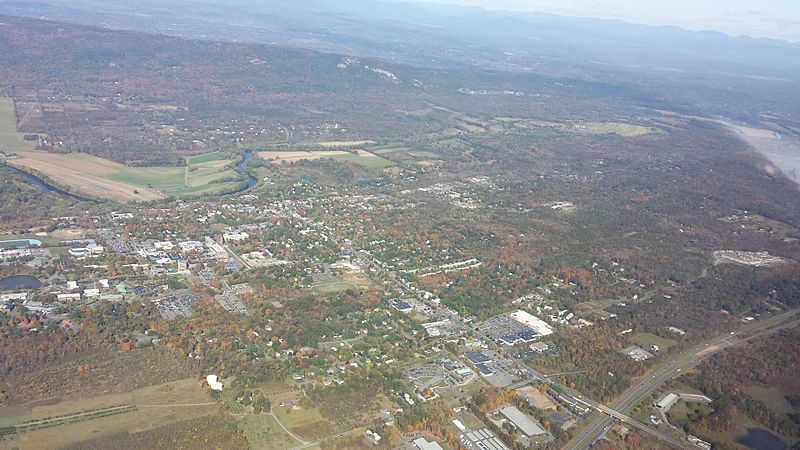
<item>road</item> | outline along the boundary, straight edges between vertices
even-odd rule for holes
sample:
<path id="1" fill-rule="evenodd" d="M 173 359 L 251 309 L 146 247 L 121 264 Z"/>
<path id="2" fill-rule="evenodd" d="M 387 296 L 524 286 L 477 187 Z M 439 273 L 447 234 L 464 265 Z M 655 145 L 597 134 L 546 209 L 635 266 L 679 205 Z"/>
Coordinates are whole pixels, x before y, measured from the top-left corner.
<path id="1" fill-rule="evenodd" d="M 743 344 L 756 337 L 777 332 L 783 329 L 800 324 L 800 310 L 792 310 L 782 314 L 748 324 L 731 333 L 727 333 L 699 344 L 677 355 L 658 366 L 644 378 L 624 392 L 610 407 L 601 406 L 600 410 L 606 414 L 593 418 L 567 446 L 566 450 L 583 450 L 588 448 L 604 433 L 606 428 L 614 422 L 612 411 L 624 415 L 631 411 L 660 386 L 674 377 L 680 376 L 681 372 L 696 366 L 705 359 L 723 350 Z M 690 448 L 686 442 L 680 442 L 679 447 Z M 618 417 L 617 418 L 630 424 L 628 420 Z M 651 426 L 647 429 L 654 430 Z"/>
<path id="2" fill-rule="evenodd" d="M 585 397 L 576 390 L 559 386 L 559 390 L 570 397 L 603 414 L 592 418 L 585 428 L 568 444 L 567 449 L 574 450 L 583 450 L 590 447 L 616 419 L 653 436 L 678 448 L 692 449 L 697 448 L 671 434 L 666 434 L 627 415 L 637 405 L 665 382 L 679 375 L 683 371 L 697 365 L 703 360 L 720 351 L 736 345 L 740 345 L 757 336 L 776 332 L 784 328 L 800 323 L 797 317 L 800 308 L 746 325 L 734 332 L 716 337 L 691 348 L 656 367 L 644 378 L 624 392 L 610 407 Z M 489 342 L 488 337 L 464 324 L 459 314 L 447 308 L 429 302 L 418 291 L 411 289 L 410 284 L 382 265 L 378 260 L 368 253 L 361 251 L 359 255 L 372 261 L 376 269 L 402 290 L 410 291 L 420 300 L 436 310 L 441 316 L 449 318 L 465 332 L 469 332 Z M 513 388 L 539 381 L 554 383 L 548 376 L 537 371 L 515 358 L 507 357 L 506 360 L 521 372 L 528 375 L 527 379 L 508 387 Z"/>

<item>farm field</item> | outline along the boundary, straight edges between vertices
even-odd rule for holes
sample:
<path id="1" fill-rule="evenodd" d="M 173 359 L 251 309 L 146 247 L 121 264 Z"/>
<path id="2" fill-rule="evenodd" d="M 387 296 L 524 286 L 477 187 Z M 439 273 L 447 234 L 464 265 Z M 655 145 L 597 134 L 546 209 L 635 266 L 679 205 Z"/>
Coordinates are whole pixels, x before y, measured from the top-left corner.
<path id="1" fill-rule="evenodd" d="M 304 160 L 317 160 L 327 158 L 342 161 L 346 161 L 369 168 L 383 168 L 392 166 L 394 163 L 375 154 L 362 150 L 357 150 L 357 155 L 351 152 L 340 150 L 323 150 L 319 151 L 280 151 L 258 152 L 258 157 L 274 163 L 289 163 Z"/>
<path id="2" fill-rule="evenodd" d="M 0 97 L 0 151 L 13 152 L 28 150 L 34 150 L 39 141 L 27 141 L 23 138 L 25 133 L 18 132 L 16 128 L 17 122 L 16 123 L 15 107 L 13 99 L 6 97 Z"/>
<path id="3" fill-rule="evenodd" d="M 661 133 L 662 130 L 652 127 L 647 127 L 633 124 L 616 122 L 589 122 L 581 124 L 577 124 L 572 128 L 576 131 L 592 134 L 616 134 L 625 137 L 635 137 L 653 133 Z"/>
<path id="4" fill-rule="evenodd" d="M 224 167 L 230 161 L 220 160 L 210 160 L 185 167 L 130 167 L 105 159 L 83 153 L 55 154 L 38 151 L 18 152 L 19 158 L 9 161 L 14 165 L 35 170 L 51 179 L 56 183 L 69 186 L 75 190 L 94 196 L 122 201 L 143 201 L 160 199 L 170 195 L 180 196 L 219 191 L 234 187 L 237 183 L 210 183 L 215 180 L 237 175 L 234 171 Z"/>
<path id="5" fill-rule="evenodd" d="M 324 147 L 341 147 L 360 146 L 372 144 L 376 144 L 376 141 L 370 140 L 355 140 L 353 141 L 330 141 L 318 142 L 317 145 Z"/>
<path id="6" fill-rule="evenodd" d="M 63 401 L 59 398 L 38 401 L 9 408 L 0 409 L 0 426 L 18 425 L 23 423 L 79 414 L 124 405 L 136 406 L 121 413 L 21 433 L 8 442 L 13 447 L 36 449 L 55 448 L 112 433 L 125 432 L 134 433 L 159 427 L 184 420 L 196 418 L 215 413 L 218 408 L 194 377 L 159 385 L 142 388 L 125 393 L 95 396 L 85 399 Z"/>
<path id="7" fill-rule="evenodd" d="M 303 160 L 315 160 L 338 155 L 346 155 L 350 153 L 339 150 L 325 150 L 323 151 L 278 151 L 258 152 L 257 155 L 261 158 L 274 163 L 288 163 Z"/>

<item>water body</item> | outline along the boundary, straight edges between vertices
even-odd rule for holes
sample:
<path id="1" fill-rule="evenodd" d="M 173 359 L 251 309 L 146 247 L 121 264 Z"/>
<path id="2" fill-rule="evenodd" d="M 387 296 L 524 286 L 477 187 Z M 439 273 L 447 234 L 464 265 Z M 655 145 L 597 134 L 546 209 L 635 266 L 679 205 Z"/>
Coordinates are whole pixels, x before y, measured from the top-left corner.
<path id="1" fill-rule="evenodd" d="M 253 188 L 257 183 L 257 178 L 251 174 L 244 171 L 244 164 L 253 158 L 254 154 L 252 150 L 246 150 L 243 157 L 241 161 L 237 162 L 235 167 L 238 172 L 247 176 L 247 186 L 242 188 L 233 193 L 238 193 Z"/>
<path id="2" fill-rule="evenodd" d="M 41 287 L 42 283 L 35 277 L 26 275 L 16 275 L 14 276 L 8 277 L 0 279 L 0 290 L 34 289 Z"/>
<path id="3" fill-rule="evenodd" d="M 736 442 L 745 446 L 752 450 L 786 450 L 788 447 L 782 439 L 769 431 L 759 428 L 749 428 L 747 434 L 739 437 Z"/>
<path id="4" fill-rule="evenodd" d="M 98 202 L 96 200 L 85 198 L 58 188 L 48 183 L 42 179 L 23 170 L 13 166 L 4 163 L 0 163 L 0 169 L 2 169 L 20 176 L 31 184 L 36 186 L 46 192 L 51 192 L 70 198 L 81 201 L 96 203 Z"/>

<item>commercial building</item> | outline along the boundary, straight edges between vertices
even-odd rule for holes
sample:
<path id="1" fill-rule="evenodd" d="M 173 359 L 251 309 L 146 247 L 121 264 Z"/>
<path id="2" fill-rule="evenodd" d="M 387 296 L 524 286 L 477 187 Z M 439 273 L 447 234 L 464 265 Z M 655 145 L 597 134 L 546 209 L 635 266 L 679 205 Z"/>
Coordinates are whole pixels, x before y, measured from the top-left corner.
<path id="1" fill-rule="evenodd" d="M 540 337 L 549 335 L 555 332 L 547 323 L 535 316 L 523 310 L 518 310 L 515 312 L 510 314 L 510 317 L 516 321 L 526 326 L 533 331 Z"/>
<path id="2" fill-rule="evenodd" d="M 525 435 L 529 437 L 543 435 L 547 432 L 517 408 L 513 406 L 507 406 L 499 410 L 500 415 L 504 417 Z"/>

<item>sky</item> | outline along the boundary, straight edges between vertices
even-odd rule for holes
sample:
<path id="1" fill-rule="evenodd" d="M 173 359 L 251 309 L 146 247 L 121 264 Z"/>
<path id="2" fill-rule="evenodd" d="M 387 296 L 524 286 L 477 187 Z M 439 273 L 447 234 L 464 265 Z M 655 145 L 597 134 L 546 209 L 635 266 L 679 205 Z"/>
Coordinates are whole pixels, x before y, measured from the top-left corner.
<path id="1" fill-rule="evenodd" d="M 712 30 L 734 35 L 747 35 L 755 37 L 768 37 L 800 42 L 800 0 L 424 0 L 430 2 L 484 7 L 488 9 L 520 11 L 536 11 L 573 16 L 616 19 L 652 25 L 674 25 L 693 30 Z"/>

